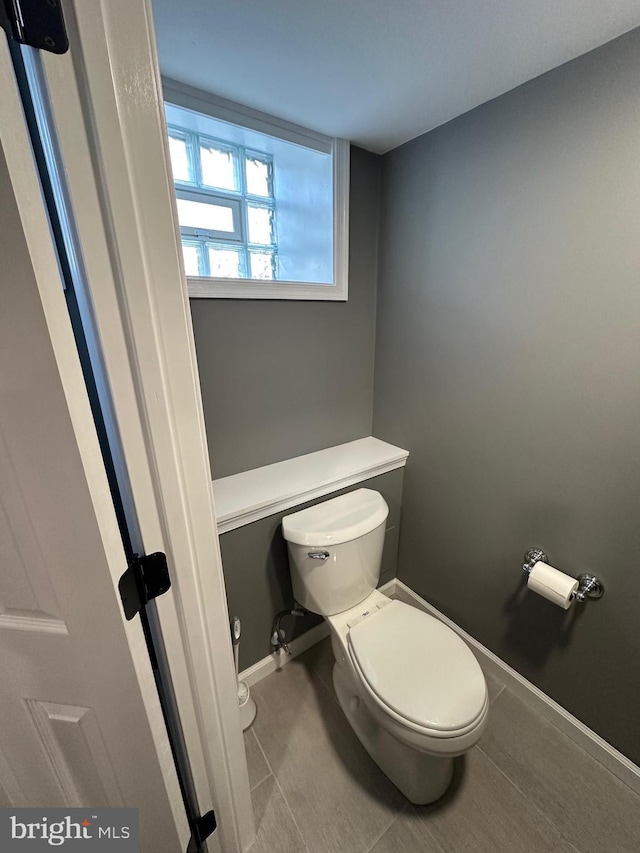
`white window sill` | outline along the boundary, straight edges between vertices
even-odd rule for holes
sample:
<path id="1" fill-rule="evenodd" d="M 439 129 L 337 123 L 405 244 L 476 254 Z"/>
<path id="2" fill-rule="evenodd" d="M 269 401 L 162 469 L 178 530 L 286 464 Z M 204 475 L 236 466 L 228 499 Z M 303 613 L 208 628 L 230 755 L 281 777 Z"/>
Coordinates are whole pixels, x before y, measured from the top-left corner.
<path id="1" fill-rule="evenodd" d="M 221 279 L 202 277 L 187 277 L 189 298 L 257 299 L 280 300 L 347 301 L 348 295 L 346 278 L 337 284 L 315 284 L 291 282 L 266 282 L 247 279 Z"/>
<path id="2" fill-rule="evenodd" d="M 371 436 L 330 448 L 213 481 L 214 499 L 219 533 L 224 533 L 300 504 L 323 496 L 378 475 L 404 466 L 409 455 L 406 451 Z"/>

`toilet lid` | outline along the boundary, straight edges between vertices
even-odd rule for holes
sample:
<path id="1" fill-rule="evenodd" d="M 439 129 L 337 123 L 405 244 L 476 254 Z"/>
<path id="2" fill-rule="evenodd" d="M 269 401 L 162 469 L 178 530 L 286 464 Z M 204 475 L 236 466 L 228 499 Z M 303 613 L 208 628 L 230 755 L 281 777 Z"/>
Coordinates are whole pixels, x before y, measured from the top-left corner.
<path id="1" fill-rule="evenodd" d="M 443 735 L 471 727 L 485 709 L 487 693 L 485 679 L 480 667 L 467 645 L 447 626 L 433 617 L 399 601 L 391 602 L 350 629 L 348 637 L 349 648 L 358 669 L 378 702 L 407 722 Z"/>

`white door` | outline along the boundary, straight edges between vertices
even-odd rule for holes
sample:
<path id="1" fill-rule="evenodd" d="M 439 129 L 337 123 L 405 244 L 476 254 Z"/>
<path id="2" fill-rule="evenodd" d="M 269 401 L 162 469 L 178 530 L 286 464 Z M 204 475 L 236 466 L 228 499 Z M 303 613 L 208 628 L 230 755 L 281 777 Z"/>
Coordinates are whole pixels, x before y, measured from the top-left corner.
<path id="1" fill-rule="evenodd" d="M 187 847 L 184 814 L 139 621 L 124 622 L 116 583 L 126 564 L 64 299 L 62 285 L 19 102 L 5 38 L 0 38 L 0 485 L 0 806 L 128 806 L 140 809 L 141 850 L 151 853 L 174 853 Z"/>
<path id="2" fill-rule="evenodd" d="M 62 0 L 70 49 L 65 55 L 39 54 L 34 68 L 58 153 L 57 158 L 84 270 L 83 296 L 90 308 L 131 495 L 135 507 L 141 542 L 146 552 L 165 551 L 172 576 L 171 591 L 157 599 L 157 620 L 164 642 L 195 793 L 201 814 L 214 807 L 219 827 L 208 845 L 210 852 L 217 842 L 225 853 L 240 853 L 250 847 L 255 835 L 244 745 L 238 710 L 237 681 L 234 666 L 192 326 L 177 221 L 150 0 Z"/>

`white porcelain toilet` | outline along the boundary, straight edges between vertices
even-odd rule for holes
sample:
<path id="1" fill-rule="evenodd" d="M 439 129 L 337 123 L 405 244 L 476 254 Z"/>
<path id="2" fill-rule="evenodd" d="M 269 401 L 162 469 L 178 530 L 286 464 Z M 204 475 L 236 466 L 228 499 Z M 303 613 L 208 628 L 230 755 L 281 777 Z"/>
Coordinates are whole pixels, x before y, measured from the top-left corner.
<path id="1" fill-rule="evenodd" d="M 451 629 L 433 617 L 377 591 L 388 507 L 379 492 L 363 488 L 282 518 L 283 536 L 287 540 L 294 597 L 300 605 L 327 618 L 335 657 L 333 680 L 340 705 L 359 739 L 382 770 L 410 801 L 418 805 L 433 802 L 445 793 L 453 774 L 453 758 L 473 747 L 486 727 L 488 711 L 488 691 L 482 670 L 468 647 Z"/>

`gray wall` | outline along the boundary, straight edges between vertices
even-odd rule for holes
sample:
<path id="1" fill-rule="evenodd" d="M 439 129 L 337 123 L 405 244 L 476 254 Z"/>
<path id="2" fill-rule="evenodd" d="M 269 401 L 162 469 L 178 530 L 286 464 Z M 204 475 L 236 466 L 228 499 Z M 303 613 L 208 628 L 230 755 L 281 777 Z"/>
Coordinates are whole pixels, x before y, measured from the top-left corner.
<path id="1" fill-rule="evenodd" d="M 372 411 L 380 157 L 352 147 L 351 164 L 349 283 L 349 302 L 267 301 L 205 299 L 191 301 L 191 305 L 213 478 L 219 478 L 370 435 Z"/>
<path id="2" fill-rule="evenodd" d="M 378 302 L 374 435 L 411 450 L 405 477 L 398 575 L 414 589 L 636 762 L 640 762 L 640 594 L 637 581 L 640 547 L 640 29 L 535 80 L 388 154 L 383 161 L 380 275 Z M 604 599 L 565 612 L 522 588 L 521 555 L 532 544 L 544 548 L 555 565 L 572 575 L 591 570 L 602 577 L 607 589 Z"/>
<path id="3" fill-rule="evenodd" d="M 230 616 L 240 616 L 242 624 L 242 637 L 240 647 L 240 668 L 244 669 L 272 652 L 270 641 L 273 618 L 280 610 L 293 607 L 293 600 L 286 544 L 282 536 L 281 520 L 286 515 L 361 487 L 376 489 L 384 496 L 389 508 L 380 580 L 381 584 L 395 577 L 403 477 L 403 469 L 396 469 L 317 500 L 306 503 L 221 535 L 220 542 Z M 301 633 L 316 625 L 322 620 L 318 617 L 288 618 L 283 621 L 282 626 L 288 639 Z"/>

